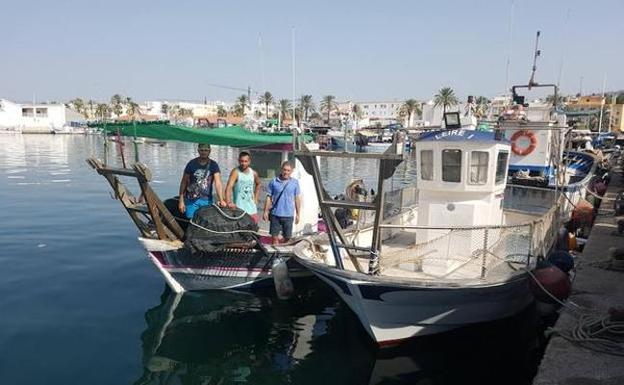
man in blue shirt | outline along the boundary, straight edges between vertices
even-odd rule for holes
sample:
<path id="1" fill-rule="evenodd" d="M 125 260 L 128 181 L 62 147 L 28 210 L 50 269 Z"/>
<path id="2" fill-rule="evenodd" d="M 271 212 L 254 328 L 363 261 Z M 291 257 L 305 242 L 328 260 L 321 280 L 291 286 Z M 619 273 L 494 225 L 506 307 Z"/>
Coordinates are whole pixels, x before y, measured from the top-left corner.
<path id="1" fill-rule="evenodd" d="M 211 148 L 209 144 L 199 144 L 198 149 L 199 157 L 193 159 L 187 163 L 180 183 L 179 194 L 179 210 L 188 218 L 192 218 L 196 210 L 203 206 L 211 205 L 213 202 L 213 183 L 217 197 L 217 201 L 220 206 L 224 207 L 223 192 L 219 165 L 209 157 Z"/>
<path id="2" fill-rule="evenodd" d="M 281 173 L 269 183 L 267 190 L 268 194 L 264 205 L 263 220 L 270 220 L 270 232 L 273 244 L 278 243 L 280 231 L 282 233 L 285 241 L 288 241 L 292 236 L 292 232 L 293 222 L 298 224 L 300 219 L 300 189 L 298 180 L 290 177 L 293 167 L 290 162 L 286 161 L 281 164 Z"/>

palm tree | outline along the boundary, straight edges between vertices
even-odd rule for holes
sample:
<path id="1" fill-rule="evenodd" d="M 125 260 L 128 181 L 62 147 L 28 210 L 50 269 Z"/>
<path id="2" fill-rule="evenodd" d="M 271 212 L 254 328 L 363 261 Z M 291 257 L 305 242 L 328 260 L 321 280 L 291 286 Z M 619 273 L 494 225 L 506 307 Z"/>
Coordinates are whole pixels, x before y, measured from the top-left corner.
<path id="1" fill-rule="evenodd" d="M 123 99 L 121 95 L 120 94 L 116 94 L 112 96 L 110 101 L 111 107 L 112 112 L 118 117 L 122 114 L 123 110 Z"/>
<path id="2" fill-rule="evenodd" d="M 329 124 L 330 120 L 330 115 L 332 110 L 336 110 L 338 108 L 335 100 L 335 96 L 331 95 L 327 95 L 322 98 L 322 99 L 319 106 L 321 111 L 326 113 L 327 115 L 327 124 Z"/>
<path id="3" fill-rule="evenodd" d="M 161 106 L 161 113 L 168 116 L 169 109 L 169 105 L 166 103 L 162 103 Z"/>
<path id="4" fill-rule="evenodd" d="M 363 115 L 362 108 L 357 104 L 353 104 L 353 106 L 351 109 L 351 111 L 354 115 L 356 119 L 361 119 L 362 115 Z"/>
<path id="5" fill-rule="evenodd" d="M 105 103 L 99 103 L 96 108 L 95 110 L 96 116 L 100 121 L 104 121 L 108 118 L 110 117 L 110 110 L 109 106 Z"/>
<path id="6" fill-rule="evenodd" d="M 406 126 L 411 127 L 413 123 L 413 116 L 421 113 L 422 111 L 421 107 L 421 103 L 414 99 L 408 99 L 400 106 L 399 112 L 401 116 L 407 116 L 407 122 Z"/>
<path id="7" fill-rule="evenodd" d="M 451 106 L 458 105 L 459 101 L 454 92 L 452 88 L 448 87 L 445 87 L 439 90 L 438 94 L 435 95 L 434 100 L 434 106 L 443 106 L 443 116 L 446 112 L 446 108 Z"/>
<path id="8" fill-rule="evenodd" d="M 181 109 L 179 105 L 177 104 L 172 105 L 174 106 L 169 107 L 169 114 L 174 122 L 178 122 L 177 121 L 180 115 L 180 111 Z"/>
<path id="9" fill-rule="evenodd" d="M 302 95 L 300 99 L 299 100 L 299 106 L 303 112 L 304 120 L 305 122 L 306 120 L 307 122 L 309 113 L 315 110 L 315 105 L 312 98 L 312 95 Z"/>
<path id="10" fill-rule="evenodd" d="M 74 110 L 83 115 L 86 115 L 85 110 L 85 102 L 80 98 L 76 98 L 72 100 L 69 103 L 72 107 Z"/>
<path id="11" fill-rule="evenodd" d="M 126 107 L 126 111 L 127 115 L 132 119 L 130 120 L 135 120 L 136 116 L 136 115 L 140 115 L 141 111 L 140 106 L 130 98 L 127 98 L 126 101 L 127 106 Z"/>
<path id="12" fill-rule="evenodd" d="M 289 99 L 280 99 L 278 109 L 282 117 L 282 121 L 292 114 L 292 105 Z"/>
<path id="13" fill-rule="evenodd" d="M 239 96 L 236 101 L 236 107 L 235 107 L 237 115 L 242 116 L 246 115 L 245 114 L 245 110 L 249 103 L 249 99 L 247 95 L 243 94 L 244 95 Z"/>
<path id="14" fill-rule="evenodd" d="M 486 115 L 489 105 L 491 102 L 489 99 L 483 96 L 478 96 L 475 100 L 476 108 L 475 110 L 475 114 L 477 118 L 482 118 Z"/>
<path id="15" fill-rule="evenodd" d="M 273 103 L 274 99 L 271 93 L 267 91 L 265 93 L 261 95 L 258 102 L 265 105 L 265 116 L 268 120 L 268 109 L 269 105 Z"/>
<path id="16" fill-rule="evenodd" d="M 550 95 L 549 94 L 546 98 L 546 102 L 554 105 L 557 106 L 562 104 L 564 100 L 564 98 L 562 95 L 558 94 L 556 95 L 556 99 L 554 94 Z"/>
<path id="17" fill-rule="evenodd" d="M 223 105 L 219 105 L 217 108 L 217 116 L 220 117 L 227 117 L 227 112 Z"/>
<path id="18" fill-rule="evenodd" d="M 95 101 L 90 99 L 87 103 L 88 107 L 88 110 L 86 110 L 86 117 L 88 118 L 92 117 L 95 113 L 95 108 L 97 104 Z"/>

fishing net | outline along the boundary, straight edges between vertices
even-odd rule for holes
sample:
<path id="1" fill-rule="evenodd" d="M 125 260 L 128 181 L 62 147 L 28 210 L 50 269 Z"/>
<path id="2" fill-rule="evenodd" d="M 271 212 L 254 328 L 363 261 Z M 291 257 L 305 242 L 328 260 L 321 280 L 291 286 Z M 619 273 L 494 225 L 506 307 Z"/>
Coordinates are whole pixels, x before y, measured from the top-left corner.
<path id="1" fill-rule="evenodd" d="M 222 208 L 213 205 L 202 207 L 196 211 L 188 227 L 186 234 L 185 247 L 189 248 L 192 252 L 197 252 L 201 251 L 208 252 L 216 251 L 225 248 L 249 248 L 255 246 L 257 242 L 256 233 L 259 230 L 257 225 L 250 216 L 240 209 Z"/>

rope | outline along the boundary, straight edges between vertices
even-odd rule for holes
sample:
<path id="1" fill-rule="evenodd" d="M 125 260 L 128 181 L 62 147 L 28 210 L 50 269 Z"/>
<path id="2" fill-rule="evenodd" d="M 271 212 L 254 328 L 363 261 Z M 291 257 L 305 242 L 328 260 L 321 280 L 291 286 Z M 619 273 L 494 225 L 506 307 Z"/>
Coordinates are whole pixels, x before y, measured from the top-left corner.
<path id="1" fill-rule="evenodd" d="M 526 271 L 544 293 L 564 308 L 570 311 L 572 316 L 576 318 L 577 322 L 574 328 L 570 331 L 558 330 L 554 328 L 548 329 L 552 332 L 573 343 L 581 346 L 590 350 L 602 353 L 624 357 L 624 321 L 613 321 L 609 315 L 603 316 L 592 314 L 593 310 L 581 307 L 569 301 L 563 302 L 550 293 L 539 281 L 531 271 L 527 269 Z"/>
<path id="2" fill-rule="evenodd" d="M 243 210 L 239 208 L 236 208 L 241 211 L 241 215 L 237 217 L 234 217 L 227 214 L 220 208 L 218 204 L 213 203 L 213 207 L 215 207 L 220 214 L 224 217 L 231 220 L 236 220 L 236 221 L 243 218 L 245 216 L 246 212 Z"/>

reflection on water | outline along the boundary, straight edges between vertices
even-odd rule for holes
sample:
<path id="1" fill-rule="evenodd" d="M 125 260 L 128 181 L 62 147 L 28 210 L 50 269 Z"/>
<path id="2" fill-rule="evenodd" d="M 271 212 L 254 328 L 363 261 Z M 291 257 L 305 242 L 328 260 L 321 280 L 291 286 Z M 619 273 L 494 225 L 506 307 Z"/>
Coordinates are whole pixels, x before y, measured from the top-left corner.
<path id="1" fill-rule="evenodd" d="M 319 281 L 311 280 L 298 287 L 296 297 L 288 301 L 277 300 L 271 291 L 254 295 L 229 292 L 212 292 L 177 294 L 164 290 L 160 304 L 145 313 L 147 327 L 141 336 L 144 372 L 134 385 L 169 384 L 232 384 L 236 383 L 271 384 L 421 384 L 499 383 L 530 384 L 531 365 L 535 364 L 530 353 L 536 340 L 534 312 L 530 309 L 519 316 L 499 322 L 474 326 L 443 335 L 425 337 L 401 348 L 379 351 L 371 345 L 354 315 Z"/>

